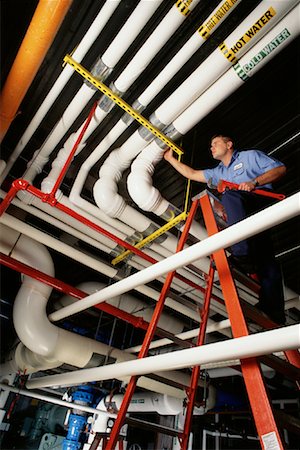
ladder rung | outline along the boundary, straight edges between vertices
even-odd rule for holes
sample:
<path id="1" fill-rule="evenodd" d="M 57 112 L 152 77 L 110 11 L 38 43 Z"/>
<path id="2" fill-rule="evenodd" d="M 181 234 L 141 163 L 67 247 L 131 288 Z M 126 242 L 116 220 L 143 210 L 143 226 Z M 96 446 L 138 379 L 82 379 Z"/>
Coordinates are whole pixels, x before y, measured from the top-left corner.
<path id="1" fill-rule="evenodd" d="M 300 379 L 300 369 L 291 364 L 287 361 L 273 355 L 263 355 L 258 358 L 259 360 L 269 367 L 273 368 L 276 371 L 281 373 L 287 377 L 288 378 L 294 381 L 299 381 Z"/>
<path id="2" fill-rule="evenodd" d="M 195 346 L 190 342 L 191 341 L 181 339 L 177 337 L 173 334 L 169 332 L 157 327 L 156 329 L 156 333 L 165 338 L 167 338 L 172 341 L 179 346 L 183 348 L 190 348 Z"/>
<path id="3" fill-rule="evenodd" d="M 126 417 L 125 422 L 129 425 L 133 427 L 136 427 L 154 431 L 164 434 L 177 437 L 178 435 L 182 434 L 182 430 L 175 429 L 168 427 L 162 425 L 156 424 L 139 419 L 130 417 Z"/>

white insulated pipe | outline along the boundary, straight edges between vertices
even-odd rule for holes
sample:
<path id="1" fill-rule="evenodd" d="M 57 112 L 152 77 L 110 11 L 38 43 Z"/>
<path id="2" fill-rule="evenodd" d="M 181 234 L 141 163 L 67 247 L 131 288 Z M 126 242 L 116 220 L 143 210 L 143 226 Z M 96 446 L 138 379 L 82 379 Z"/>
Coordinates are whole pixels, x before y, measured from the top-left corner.
<path id="1" fill-rule="evenodd" d="M 85 369 L 74 372 L 44 377 L 33 380 L 29 380 L 26 384 L 27 389 L 55 386 L 68 386 L 78 383 L 114 379 L 116 371 L 121 376 L 139 376 L 145 374 L 153 373 L 153 371 L 162 372 L 165 370 L 176 370 L 212 362 L 226 361 L 233 358 L 244 359 L 286 350 L 291 349 L 296 349 L 300 347 L 300 324 L 290 326 L 241 337 L 193 348 L 176 351 L 171 353 L 147 357 L 130 362 L 118 363 L 112 366 L 108 366 L 97 368 Z"/>
<path id="2" fill-rule="evenodd" d="M 24 176 L 29 181 L 33 181 L 37 173 L 37 166 L 42 168 L 48 160 L 53 150 L 67 132 L 78 116 L 83 109 L 95 94 L 95 90 L 86 84 L 83 84 L 65 111 L 62 117 L 51 132 L 37 154 L 34 157 L 30 167 L 29 166 Z M 122 55 L 127 49 L 153 14 L 160 4 L 162 0 L 154 0 L 150 2 L 147 0 L 141 0 L 114 40 L 104 54 L 105 60 L 112 64 L 118 61 L 115 55 L 116 46 L 118 49 L 117 55 Z M 90 124 L 85 134 L 84 139 L 77 153 L 79 153 L 83 147 L 85 142 L 92 133 L 107 114 L 107 113 L 99 108 L 97 108 Z M 69 148 L 76 140 L 82 129 L 83 125 L 67 139 L 66 150 L 60 156 L 60 160 L 64 155 L 67 160 Z M 50 184 L 58 174 L 53 167 L 54 173 L 49 176 L 49 178 L 45 184 L 45 188 L 51 189 Z"/>
<path id="3" fill-rule="evenodd" d="M 173 35 L 181 23 L 185 20 L 186 16 L 180 12 L 180 7 L 176 2 L 152 33 L 135 55 L 129 64 L 114 82 L 115 87 L 118 91 L 125 92 L 145 69 L 153 58 L 163 46 Z M 193 0 L 189 6 L 190 12 L 198 4 L 200 0 Z"/>
<path id="4" fill-rule="evenodd" d="M 202 37 L 201 33 L 205 32 L 210 34 L 216 30 L 227 16 L 228 12 L 230 14 L 241 0 L 232 0 L 225 5 L 222 1 L 218 6 L 204 22 L 194 34 L 160 73 L 150 84 L 137 100 L 137 104 L 142 106 L 143 110 L 157 94 L 161 89 L 177 72 L 188 60 L 205 41 L 207 37 Z M 84 185 L 85 180 L 89 171 L 117 139 L 127 128 L 129 124 L 127 120 L 121 119 L 101 142 L 83 164 L 80 169 L 73 186 L 69 197 L 72 202 L 81 208 L 89 210 L 89 203 L 82 199 L 80 195 Z"/>
<path id="5" fill-rule="evenodd" d="M 14 163 L 17 159 L 46 115 L 57 98 L 75 71 L 68 65 L 66 65 L 37 111 L 20 139 L 16 147 L 8 159 L 5 169 L 0 175 L 0 185 L 9 172 Z M 83 58 L 90 48 L 119 4 L 120 4 L 120 0 L 108 0 L 103 6 L 95 19 L 79 44 L 74 51 L 73 57 L 77 62 L 81 62 Z"/>
<path id="6" fill-rule="evenodd" d="M 155 112 L 156 118 L 163 124 L 168 125 L 185 109 L 194 101 L 213 83 L 226 71 L 231 67 L 232 63 L 223 53 L 219 47 L 189 76 Z M 227 37 L 225 45 L 231 54 L 239 59 L 273 27 L 298 3 L 298 0 L 291 0 L 276 2 L 269 0 L 263 0 L 231 34 Z"/>
<path id="7" fill-rule="evenodd" d="M 10 385 L 4 383 L 0 383 L 0 389 L 6 391 L 11 392 L 27 397 L 36 399 L 40 401 L 45 401 L 45 402 L 59 405 L 63 407 L 74 409 L 93 414 L 99 415 L 103 415 L 107 416 L 108 415 L 98 409 L 83 405 L 58 399 L 58 398 L 45 395 L 32 391 L 28 391 L 25 389 L 20 389 Z"/>
<path id="8" fill-rule="evenodd" d="M 300 4 L 290 11 L 279 23 L 225 74 L 220 78 L 172 123 L 178 132 L 184 135 L 195 125 L 219 104 L 258 71 L 284 48 L 288 45 L 299 35 L 300 31 L 299 14 L 300 16 Z"/>
<path id="9" fill-rule="evenodd" d="M 277 204 L 271 206 L 233 225 L 210 237 L 143 270 L 102 290 L 101 293 L 94 294 L 86 298 L 50 315 L 49 318 L 55 321 L 76 313 L 105 300 L 153 280 L 162 275 L 193 262 L 197 259 L 207 256 L 222 248 L 226 248 L 237 242 L 243 240 L 293 217 L 300 214 L 300 193 L 297 193 Z"/>
<path id="10" fill-rule="evenodd" d="M 110 278 L 114 278 L 117 274 L 118 270 L 99 261 L 58 240 L 39 230 L 33 228 L 29 225 L 7 214 L 3 214 L 0 219 L 0 222 L 12 229 L 24 234 L 29 237 L 57 251 L 62 254 L 67 256 L 96 271 L 105 275 Z M 199 314 L 196 310 L 192 310 L 184 305 L 168 297 L 165 305 L 198 322 L 199 322 Z M 142 294 L 157 301 L 159 298 L 159 292 L 147 286 L 137 286 L 136 290 Z"/>

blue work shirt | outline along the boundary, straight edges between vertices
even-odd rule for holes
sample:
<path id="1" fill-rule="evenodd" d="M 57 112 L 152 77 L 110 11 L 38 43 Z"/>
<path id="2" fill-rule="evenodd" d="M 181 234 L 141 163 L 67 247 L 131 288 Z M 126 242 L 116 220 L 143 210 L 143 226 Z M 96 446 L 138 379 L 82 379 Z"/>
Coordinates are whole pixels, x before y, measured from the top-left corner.
<path id="1" fill-rule="evenodd" d="M 267 155 L 263 152 L 259 150 L 246 150 L 244 151 L 234 151 L 230 163 L 227 167 L 221 162 L 215 168 L 203 170 L 204 175 L 207 183 L 211 179 L 212 185 L 217 185 L 221 179 L 238 184 L 252 180 L 273 168 L 284 166 L 283 163 Z M 258 187 L 261 188 L 265 188 L 272 189 L 272 184 L 269 183 Z"/>

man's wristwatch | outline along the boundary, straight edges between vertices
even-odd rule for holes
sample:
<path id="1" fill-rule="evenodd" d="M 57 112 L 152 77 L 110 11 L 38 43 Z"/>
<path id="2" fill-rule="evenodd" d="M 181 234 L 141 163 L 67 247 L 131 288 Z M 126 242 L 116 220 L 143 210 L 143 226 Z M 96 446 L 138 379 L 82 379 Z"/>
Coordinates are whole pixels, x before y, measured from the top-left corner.
<path id="1" fill-rule="evenodd" d="M 256 188 L 259 184 L 256 178 L 254 179 L 251 180 L 251 181 L 254 185 Z"/>

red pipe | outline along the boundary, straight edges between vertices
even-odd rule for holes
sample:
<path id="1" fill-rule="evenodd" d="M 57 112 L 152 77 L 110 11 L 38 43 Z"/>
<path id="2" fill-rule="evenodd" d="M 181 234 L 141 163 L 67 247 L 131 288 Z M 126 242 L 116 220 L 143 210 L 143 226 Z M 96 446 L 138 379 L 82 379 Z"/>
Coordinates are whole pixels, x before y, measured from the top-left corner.
<path id="1" fill-rule="evenodd" d="M 75 211 L 64 205 L 58 202 L 56 198 L 52 196 L 48 193 L 44 193 L 35 187 L 29 184 L 29 182 L 23 179 L 18 179 L 12 182 L 12 186 L 0 205 L 0 217 L 6 210 L 16 195 L 19 190 L 25 190 L 27 191 L 44 202 L 60 210 L 84 224 L 107 237 L 115 242 L 119 245 L 134 253 L 152 264 L 159 262 L 143 252 L 125 241 L 119 238 L 103 228 L 95 224 L 88 219 L 82 216 Z M 205 289 L 195 283 L 180 275 L 175 272 L 175 277 L 179 279 L 200 292 L 205 293 Z M 224 303 L 223 300 L 215 295 L 211 295 L 213 299 L 222 304 Z"/>
<path id="2" fill-rule="evenodd" d="M 55 197 L 55 195 L 60 186 L 63 179 L 72 161 L 74 155 L 87 129 L 91 121 L 98 103 L 96 102 L 95 102 L 84 125 L 84 126 L 79 135 L 62 169 L 56 181 L 50 194 L 50 197 Z"/>

